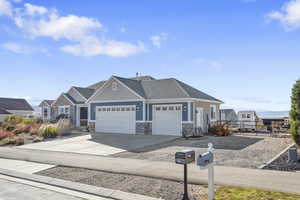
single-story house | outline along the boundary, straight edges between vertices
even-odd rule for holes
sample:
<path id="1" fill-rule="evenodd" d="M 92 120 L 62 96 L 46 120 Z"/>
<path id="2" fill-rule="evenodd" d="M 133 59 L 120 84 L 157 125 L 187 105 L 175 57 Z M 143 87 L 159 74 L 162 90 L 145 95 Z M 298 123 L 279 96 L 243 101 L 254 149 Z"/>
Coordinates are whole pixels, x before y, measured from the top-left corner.
<path id="1" fill-rule="evenodd" d="M 219 108 L 222 101 L 207 94 L 174 78 L 162 79 L 158 79 L 148 76 L 129 78 L 125 78 L 113 76 L 106 81 L 102 81 L 85 88 L 79 87 L 73 87 L 66 93 L 61 94 L 51 105 L 54 110 L 54 116 L 63 113 L 69 115 L 74 125 L 79 126 L 88 124 L 89 130 L 95 132 L 158 135 L 168 135 L 185 136 L 206 133 L 211 122 L 219 120 Z"/>
<path id="2" fill-rule="evenodd" d="M 32 116 L 34 112 L 34 110 L 31 106 L 25 99 L 7 98 L 0 98 L 0 121 L 3 121 L 5 118 L 6 117 L 10 115 L 16 115 L 25 117 Z"/>
<path id="3" fill-rule="evenodd" d="M 220 109 L 220 120 L 223 121 L 232 122 L 236 122 L 238 119 L 238 117 L 235 111 L 233 110 L 235 109 Z"/>
<path id="4" fill-rule="evenodd" d="M 46 121 L 50 121 L 54 119 L 55 115 L 54 117 L 54 110 L 52 105 L 54 101 L 55 100 L 43 100 L 39 105 L 39 106 L 41 109 L 41 115 L 42 119 Z"/>

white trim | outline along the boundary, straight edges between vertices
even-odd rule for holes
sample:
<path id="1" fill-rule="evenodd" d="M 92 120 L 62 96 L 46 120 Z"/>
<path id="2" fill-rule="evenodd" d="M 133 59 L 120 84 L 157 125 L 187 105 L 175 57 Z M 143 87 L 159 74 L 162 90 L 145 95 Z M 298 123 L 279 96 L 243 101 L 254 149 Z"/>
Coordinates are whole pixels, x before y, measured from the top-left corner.
<path id="1" fill-rule="evenodd" d="M 121 84 L 128 89 L 137 96 L 141 98 L 141 99 L 145 99 L 145 98 L 141 96 L 129 87 L 117 78 L 115 77 L 112 78 L 115 79 Z"/>
<path id="2" fill-rule="evenodd" d="M 187 109 L 188 119 L 188 121 L 191 121 L 191 112 L 190 114 L 191 110 L 191 102 L 187 102 L 187 107 L 188 105 Z"/>
<path id="3" fill-rule="evenodd" d="M 146 120 L 146 105 L 144 100 L 143 103 L 143 120 Z"/>
<path id="4" fill-rule="evenodd" d="M 117 102 L 121 102 L 119 103 L 124 102 L 142 102 L 140 101 L 144 102 L 142 100 L 134 99 L 129 99 L 131 100 L 127 99 L 129 100 L 107 100 L 97 101 L 93 101 L 89 102 L 89 104 L 96 103 L 102 103 Z"/>
<path id="5" fill-rule="evenodd" d="M 183 121 L 180 123 L 194 123 L 194 121 Z"/>
<path id="6" fill-rule="evenodd" d="M 210 109 L 209 116 L 211 122 L 213 122 L 217 121 L 217 106 L 215 105 L 210 105 Z M 215 109 L 214 110 L 215 116 L 216 117 L 212 119 L 211 116 L 212 112 L 211 114 L 211 108 Z"/>
<path id="7" fill-rule="evenodd" d="M 74 87 L 72 87 L 69 91 L 72 89 L 74 89 L 81 97 L 85 99 L 86 102 L 87 98 L 86 98 Z"/>
<path id="8" fill-rule="evenodd" d="M 201 99 L 193 98 L 171 98 L 167 99 L 151 99 L 147 100 L 148 103 L 152 103 L 163 102 L 167 101 L 172 102 L 177 101 L 175 102 L 180 102 L 195 101 L 206 102 L 211 103 L 222 104 L 223 102 L 214 101 L 210 100 Z"/>
<path id="9" fill-rule="evenodd" d="M 86 102 L 87 104 L 90 103 L 91 99 L 95 98 L 93 97 L 96 96 L 97 93 L 98 95 L 99 90 L 100 92 L 103 87 L 104 89 L 104 85 L 105 87 L 108 83 L 109 82 L 111 81 L 113 76 L 112 76 L 106 81 L 105 82 L 100 88 L 99 88 L 95 91 L 93 95 L 89 98 L 88 99 Z"/>

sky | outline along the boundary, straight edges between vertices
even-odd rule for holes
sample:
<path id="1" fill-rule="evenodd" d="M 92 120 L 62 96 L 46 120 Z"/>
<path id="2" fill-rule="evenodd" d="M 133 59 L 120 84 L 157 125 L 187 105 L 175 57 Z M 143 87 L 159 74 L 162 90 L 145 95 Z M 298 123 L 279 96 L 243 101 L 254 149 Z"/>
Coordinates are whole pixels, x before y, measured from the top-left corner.
<path id="1" fill-rule="evenodd" d="M 112 0 L 108 1 L 90 0 L 81 1 L 69 0 L 0 0 L 0 97 L 26 98 L 32 105 L 37 105 L 44 99 L 55 99 L 63 92 L 67 92 L 71 86 L 80 86 L 84 87 L 99 81 L 108 79 L 113 75 L 124 77 L 134 77 L 137 72 L 157 78 L 176 78 L 198 89 L 224 101 L 223 108 L 231 108 L 242 110 L 272 111 L 290 110 L 290 93 L 292 85 L 300 76 L 300 0 L 183 0 Z"/>

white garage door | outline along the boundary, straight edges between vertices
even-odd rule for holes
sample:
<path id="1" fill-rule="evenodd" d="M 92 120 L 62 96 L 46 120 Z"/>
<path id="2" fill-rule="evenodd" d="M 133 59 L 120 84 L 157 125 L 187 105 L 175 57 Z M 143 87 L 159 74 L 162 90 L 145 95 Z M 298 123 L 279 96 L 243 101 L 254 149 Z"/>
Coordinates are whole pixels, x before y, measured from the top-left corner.
<path id="1" fill-rule="evenodd" d="M 135 132 L 135 127 L 136 117 L 135 106 L 102 106 L 96 108 L 96 124 L 95 126 L 96 132 L 113 133 L 117 133 L 134 134 Z"/>
<path id="2" fill-rule="evenodd" d="M 167 135 L 182 136 L 181 131 L 182 111 L 181 105 L 155 105 L 153 109 L 153 135 Z"/>

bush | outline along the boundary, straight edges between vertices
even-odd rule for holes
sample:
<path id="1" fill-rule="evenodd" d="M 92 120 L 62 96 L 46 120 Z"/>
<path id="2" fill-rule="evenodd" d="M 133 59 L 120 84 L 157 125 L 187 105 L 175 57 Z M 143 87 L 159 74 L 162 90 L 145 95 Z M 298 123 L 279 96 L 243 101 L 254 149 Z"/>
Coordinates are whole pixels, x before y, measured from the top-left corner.
<path id="1" fill-rule="evenodd" d="M 25 118 L 21 121 L 25 124 L 31 124 L 29 125 L 36 124 L 37 123 L 37 119 L 33 118 Z"/>
<path id="2" fill-rule="evenodd" d="M 29 133 L 31 128 L 31 125 L 22 123 L 21 124 L 17 124 L 16 127 L 12 132 L 15 134 L 25 133 Z"/>
<path id="3" fill-rule="evenodd" d="M 31 141 L 34 143 L 40 142 L 44 140 L 44 138 L 42 137 L 36 136 L 38 137 L 36 137 Z"/>
<path id="4" fill-rule="evenodd" d="M 5 123 L 14 124 L 15 125 L 21 123 L 23 121 L 23 117 L 18 116 L 14 115 L 9 115 L 11 116 L 7 116 L 4 120 Z"/>
<path id="5" fill-rule="evenodd" d="M 14 135 L 12 132 L 5 130 L 1 128 L 0 129 L 0 140 L 7 138 L 13 137 Z"/>
<path id="6" fill-rule="evenodd" d="M 58 132 L 58 128 L 53 125 L 43 125 L 45 126 L 41 126 L 39 132 L 39 136 L 45 138 L 53 138 L 57 137 Z"/>
<path id="7" fill-rule="evenodd" d="M 14 137 L 8 137 L 2 140 L 2 144 L 5 145 L 10 145 L 8 144 L 13 145 L 23 145 L 24 143 L 24 139 L 16 136 L 12 136 Z"/>
<path id="8" fill-rule="evenodd" d="M 298 80 L 294 85 L 292 90 L 291 101 L 290 121 L 290 132 L 295 142 L 299 147 L 300 145 L 300 80 Z"/>
<path id="9" fill-rule="evenodd" d="M 208 131 L 209 131 L 209 133 L 219 136 L 228 136 L 230 135 L 230 131 L 228 127 L 224 124 L 217 124 L 219 125 L 214 125 L 211 127 L 210 127 Z"/>

